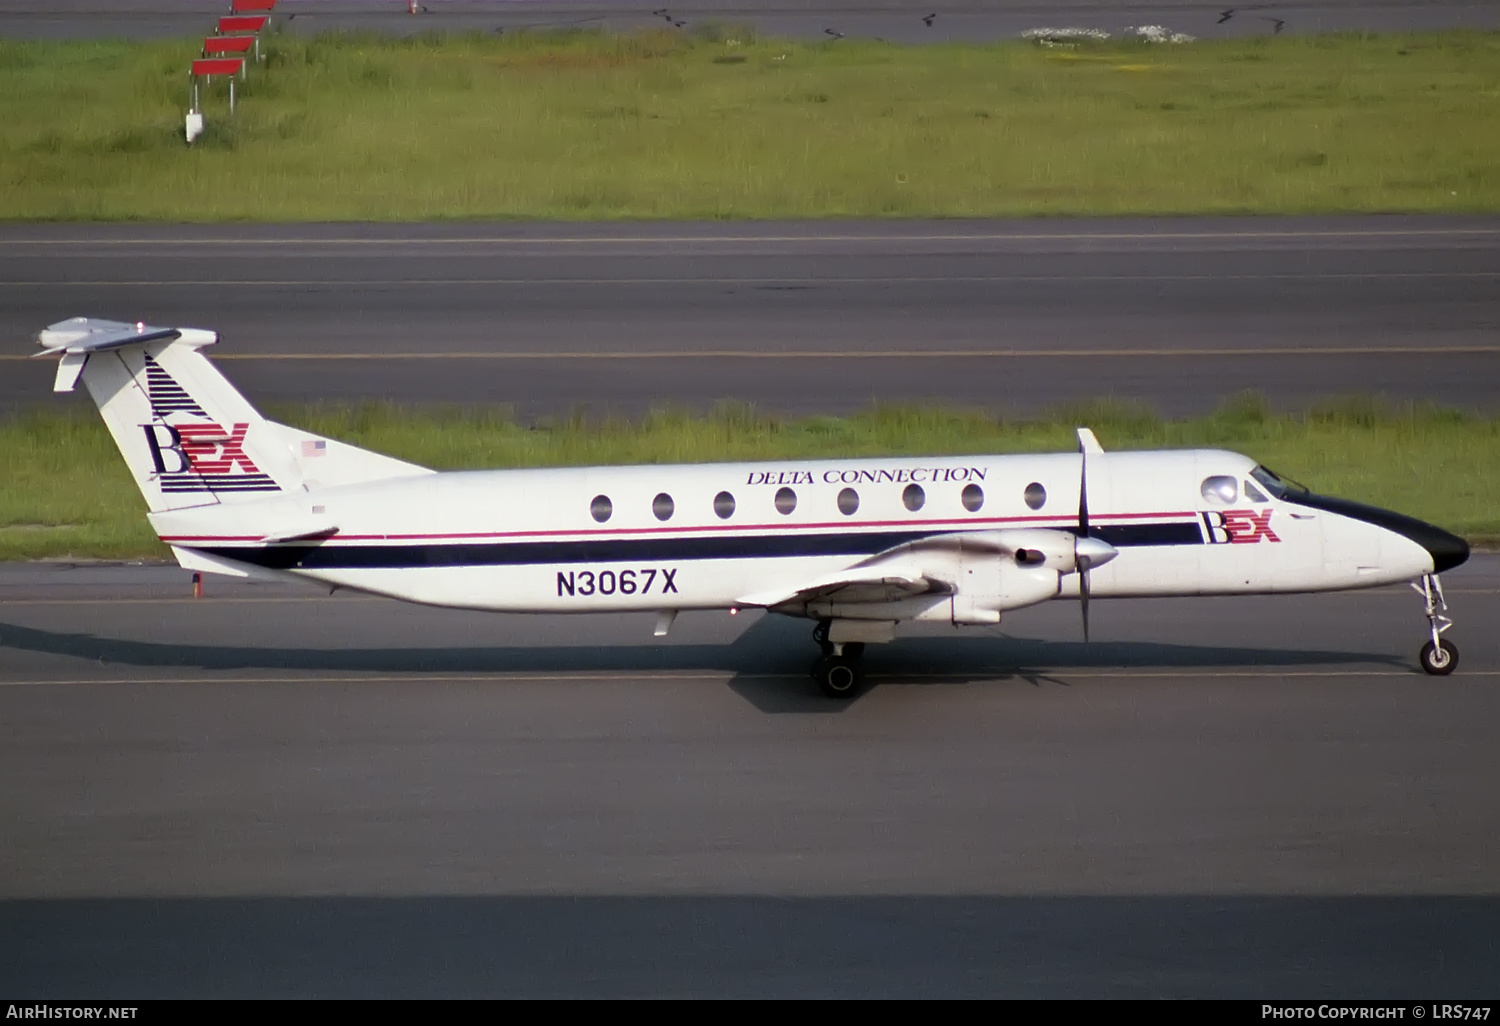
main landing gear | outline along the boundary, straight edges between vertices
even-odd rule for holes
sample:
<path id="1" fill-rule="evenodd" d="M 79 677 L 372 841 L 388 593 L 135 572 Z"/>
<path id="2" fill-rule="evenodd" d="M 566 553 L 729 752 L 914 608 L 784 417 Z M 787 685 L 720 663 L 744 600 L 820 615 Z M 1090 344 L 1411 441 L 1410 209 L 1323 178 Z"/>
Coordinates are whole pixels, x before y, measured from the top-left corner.
<path id="1" fill-rule="evenodd" d="M 858 664 L 865 647 L 863 642 L 834 643 L 829 640 L 830 620 L 820 620 L 813 630 L 813 638 L 820 646 L 823 655 L 813 664 L 811 674 L 825 695 L 832 698 L 845 699 L 852 698 L 857 691 L 862 677 Z"/>
<path id="2" fill-rule="evenodd" d="M 1432 675 L 1447 675 L 1452 673 L 1458 664 L 1459 654 L 1455 645 L 1440 636 L 1452 626 L 1452 620 L 1445 615 L 1447 606 L 1438 576 L 1424 573 L 1419 583 L 1413 582 L 1411 586 L 1424 598 L 1424 613 L 1429 622 L 1430 640 L 1420 649 L 1419 660 L 1424 671 Z"/>

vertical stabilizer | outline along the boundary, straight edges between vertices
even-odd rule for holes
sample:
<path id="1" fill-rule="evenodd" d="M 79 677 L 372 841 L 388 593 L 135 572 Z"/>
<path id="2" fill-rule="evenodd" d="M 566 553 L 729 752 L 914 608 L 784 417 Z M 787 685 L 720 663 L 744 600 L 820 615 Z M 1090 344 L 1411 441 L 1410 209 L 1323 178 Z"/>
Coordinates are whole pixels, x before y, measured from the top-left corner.
<path id="1" fill-rule="evenodd" d="M 162 329 L 139 324 L 76 318 L 50 326 L 37 337 L 45 355 L 61 355 L 55 390 L 69 392 L 80 379 L 93 398 L 152 512 L 260 498 L 276 493 L 422 473 L 430 471 L 266 421 L 198 350 L 217 341 L 216 333 L 193 329 Z"/>

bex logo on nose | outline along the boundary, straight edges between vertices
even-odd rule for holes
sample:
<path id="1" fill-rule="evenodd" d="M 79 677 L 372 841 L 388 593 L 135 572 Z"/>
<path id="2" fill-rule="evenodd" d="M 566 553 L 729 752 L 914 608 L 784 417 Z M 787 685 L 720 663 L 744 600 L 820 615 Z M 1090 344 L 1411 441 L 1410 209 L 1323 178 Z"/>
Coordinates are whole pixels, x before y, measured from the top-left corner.
<path id="1" fill-rule="evenodd" d="M 1206 511 L 1201 513 L 1209 544 L 1237 543 L 1254 543 L 1264 539 L 1270 542 L 1280 542 L 1279 538 L 1271 529 L 1269 523 L 1273 510 L 1267 509 L 1262 511 L 1246 510 Z"/>

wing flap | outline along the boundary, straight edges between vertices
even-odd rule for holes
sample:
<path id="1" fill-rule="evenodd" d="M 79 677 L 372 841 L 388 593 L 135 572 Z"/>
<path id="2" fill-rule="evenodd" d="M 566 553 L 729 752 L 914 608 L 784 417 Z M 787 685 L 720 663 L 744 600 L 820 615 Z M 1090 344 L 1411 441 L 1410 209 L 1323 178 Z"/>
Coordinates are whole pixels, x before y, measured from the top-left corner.
<path id="1" fill-rule="evenodd" d="M 809 601 L 837 596 L 844 602 L 885 602 L 927 593 L 945 593 L 952 588 L 947 582 L 934 577 L 915 564 L 903 563 L 891 563 L 852 567 L 837 571 L 796 587 L 774 589 L 745 596 L 738 602 L 745 606 L 771 607 L 794 601 Z"/>

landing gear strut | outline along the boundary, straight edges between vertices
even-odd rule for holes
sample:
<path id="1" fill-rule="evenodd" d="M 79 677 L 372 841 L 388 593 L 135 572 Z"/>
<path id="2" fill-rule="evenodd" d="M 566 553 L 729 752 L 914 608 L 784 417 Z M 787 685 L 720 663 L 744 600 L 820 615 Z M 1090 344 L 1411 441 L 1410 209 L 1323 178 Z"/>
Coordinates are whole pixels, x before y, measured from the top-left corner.
<path id="1" fill-rule="evenodd" d="M 1438 576 L 1424 573 L 1419 584 L 1414 582 L 1411 586 L 1424 598 L 1424 613 L 1429 622 L 1430 640 L 1420 649 L 1419 660 L 1424 671 L 1432 675 L 1447 675 L 1452 673 L 1458 664 L 1459 653 L 1455 645 L 1439 636 L 1452 626 L 1452 620 L 1445 615 L 1447 606 Z"/>
<path id="2" fill-rule="evenodd" d="M 813 630 L 813 638 L 819 645 L 823 654 L 813 665 L 811 674 L 825 695 L 832 698 L 843 699 L 851 698 L 857 692 L 861 677 L 858 662 L 863 653 L 865 643 L 855 642 L 836 643 L 829 640 L 830 620 L 820 620 Z"/>

